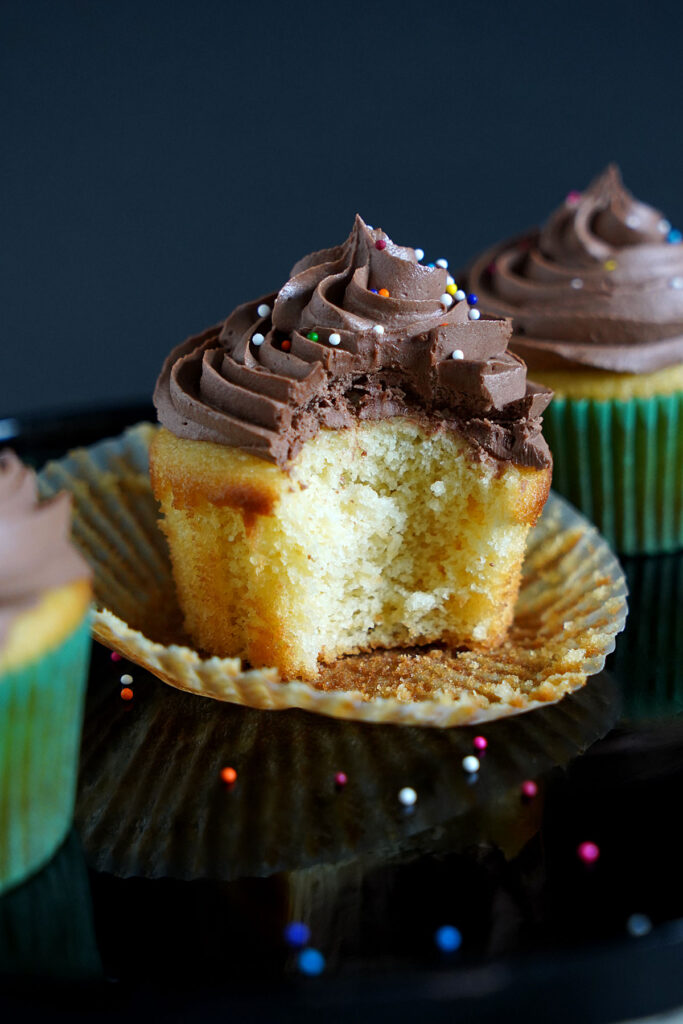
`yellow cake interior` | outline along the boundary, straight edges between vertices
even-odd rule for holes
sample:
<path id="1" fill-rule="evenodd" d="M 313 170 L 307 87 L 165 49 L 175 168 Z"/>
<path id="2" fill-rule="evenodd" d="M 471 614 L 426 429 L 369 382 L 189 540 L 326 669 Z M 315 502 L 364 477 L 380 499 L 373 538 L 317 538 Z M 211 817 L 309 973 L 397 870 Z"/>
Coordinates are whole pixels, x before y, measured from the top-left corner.
<path id="1" fill-rule="evenodd" d="M 87 610 L 92 594 L 90 582 L 84 578 L 47 590 L 36 603 L 20 613 L 13 619 L 0 652 L 0 673 L 13 669 L 37 659 L 49 650 L 59 646 L 80 623 Z"/>
<path id="2" fill-rule="evenodd" d="M 153 489 L 161 504 L 179 598 L 187 628 L 198 647 L 211 654 L 241 657 L 255 667 L 276 666 L 285 678 L 315 678 L 320 660 L 328 662 L 343 654 L 444 640 L 449 645 L 487 649 L 501 642 L 512 618 L 528 531 L 539 515 L 549 491 L 551 470 L 526 468 L 488 458 L 478 459 L 471 444 L 459 434 L 443 430 L 432 432 L 407 419 L 360 422 L 353 430 L 322 430 L 304 445 L 289 472 L 240 450 L 212 443 L 179 439 L 162 427 L 153 441 L 150 456 Z"/>

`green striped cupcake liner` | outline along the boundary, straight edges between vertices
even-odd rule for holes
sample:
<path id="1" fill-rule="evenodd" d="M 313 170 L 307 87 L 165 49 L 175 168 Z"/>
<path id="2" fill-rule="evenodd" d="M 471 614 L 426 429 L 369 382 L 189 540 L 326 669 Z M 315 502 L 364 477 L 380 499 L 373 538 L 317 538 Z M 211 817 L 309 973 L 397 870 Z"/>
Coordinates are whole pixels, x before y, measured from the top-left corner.
<path id="1" fill-rule="evenodd" d="M 34 661 L 0 675 L 0 893 L 20 882 L 47 863 L 69 832 L 74 808 L 80 738 L 90 647 L 90 618 L 89 614 L 61 644 Z"/>
<path id="2" fill-rule="evenodd" d="M 601 401 L 590 399 L 555 398 L 544 415 L 543 431 L 554 456 L 553 488 L 564 496 L 592 520 L 614 549 L 624 554 L 650 554 L 672 552 L 683 547 L 683 391 L 672 395 L 641 399 Z"/>

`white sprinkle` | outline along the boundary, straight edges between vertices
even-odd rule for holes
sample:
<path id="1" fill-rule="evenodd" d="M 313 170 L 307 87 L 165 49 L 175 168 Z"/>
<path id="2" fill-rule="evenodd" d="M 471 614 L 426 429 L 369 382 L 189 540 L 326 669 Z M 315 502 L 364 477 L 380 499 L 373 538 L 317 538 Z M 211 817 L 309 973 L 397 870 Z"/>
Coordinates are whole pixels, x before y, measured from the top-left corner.
<path id="1" fill-rule="evenodd" d="M 464 359 L 464 352 L 459 349 L 455 349 L 452 353 L 451 358 L 458 360 Z"/>
<path id="2" fill-rule="evenodd" d="M 416 248 L 414 251 L 416 257 L 418 261 L 421 261 L 424 257 L 424 252 L 425 251 L 420 248 Z"/>
<path id="3" fill-rule="evenodd" d="M 570 284 L 572 288 L 577 290 L 583 288 L 584 283 L 582 279 L 577 277 L 571 280 Z"/>
<path id="4" fill-rule="evenodd" d="M 120 681 L 121 685 L 128 686 L 133 683 L 133 677 L 129 674 L 125 674 L 120 677 Z"/>
<path id="5" fill-rule="evenodd" d="M 379 335 L 383 335 L 384 333 L 384 328 L 382 325 L 376 324 L 378 325 L 374 325 L 372 329 L 374 333 L 375 333 Z"/>
<path id="6" fill-rule="evenodd" d="M 652 922 L 646 915 L 639 913 L 635 913 L 628 918 L 626 926 L 630 935 L 634 937 L 641 937 L 648 934 L 652 928 Z"/>
<path id="7" fill-rule="evenodd" d="M 451 285 L 455 283 L 454 279 L 450 273 L 446 276 L 447 285 Z"/>
<path id="8" fill-rule="evenodd" d="M 331 333 L 328 340 L 332 346 L 338 346 L 341 341 L 341 335 L 338 333 Z"/>
<path id="9" fill-rule="evenodd" d="M 473 774 L 478 772 L 480 767 L 480 761 L 475 755 L 469 755 L 462 759 L 462 768 L 469 774 Z"/>
<path id="10" fill-rule="evenodd" d="M 448 260 L 444 259 L 445 258 L 440 258 L 435 261 L 436 265 L 437 266 L 444 269 L 448 269 Z"/>
<path id="11" fill-rule="evenodd" d="M 481 315 L 479 309 L 473 308 L 468 310 L 468 318 L 474 321 L 479 320 Z"/>
<path id="12" fill-rule="evenodd" d="M 434 495 L 438 497 L 443 495 L 446 491 L 445 484 L 441 481 L 434 481 L 430 486 L 430 490 Z"/>
<path id="13" fill-rule="evenodd" d="M 404 787 L 399 791 L 398 798 L 401 804 L 407 807 L 415 804 L 417 800 L 417 793 L 412 787 Z"/>
<path id="14" fill-rule="evenodd" d="M 669 287 L 676 290 L 679 290 L 683 289 L 683 277 L 678 276 L 673 278 L 669 282 Z"/>
<path id="15" fill-rule="evenodd" d="M 369 229 L 367 230 L 373 231 L 374 229 L 372 225 L 366 224 L 366 227 Z"/>
<path id="16" fill-rule="evenodd" d="M 257 315 L 262 318 L 267 316 L 271 313 L 271 309 L 268 304 L 262 303 L 257 308 Z"/>
<path id="17" fill-rule="evenodd" d="M 625 222 L 628 227 L 632 229 L 635 229 L 639 227 L 641 223 L 640 217 L 636 214 L 632 214 L 627 217 Z"/>
<path id="18" fill-rule="evenodd" d="M 255 333 L 252 337 L 251 341 L 255 346 L 259 347 L 264 343 L 265 339 L 264 335 L 260 333 Z"/>
<path id="19" fill-rule="evenodd" d="M 443 293 L 439 299 L 440 303 L 446 308 L 450 308 L 454 300 L 452 296 L 448 293 Z"/>
<path id="20" fill-rule="evenodd" d="M 461 301 L 465 299 L 466 298 L 466 294 L 464 290 L 460 289 L 458 289 L 455 294 L 455 298 L 457 301 Z"/>
<path id="21" fill-rule="evenodd" d="M 666 219 L 664 218 L 659 221 L 658 230 L 663 234 L 667 234 L 671 229 L 671 223 Z"/>

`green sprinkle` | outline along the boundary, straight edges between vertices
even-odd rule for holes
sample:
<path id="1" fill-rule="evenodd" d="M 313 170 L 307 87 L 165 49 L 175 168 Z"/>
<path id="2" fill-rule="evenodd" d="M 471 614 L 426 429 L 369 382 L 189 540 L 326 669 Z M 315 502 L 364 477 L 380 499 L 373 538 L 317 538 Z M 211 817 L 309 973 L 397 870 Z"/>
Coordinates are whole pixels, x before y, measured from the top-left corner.
<path id="1" fill-rule="evenodd" d="M 319 340 L 319 336 L 317 332 L 312 331 L 307 334 L 308 341 L 309 340 L 316 342 Z"/>

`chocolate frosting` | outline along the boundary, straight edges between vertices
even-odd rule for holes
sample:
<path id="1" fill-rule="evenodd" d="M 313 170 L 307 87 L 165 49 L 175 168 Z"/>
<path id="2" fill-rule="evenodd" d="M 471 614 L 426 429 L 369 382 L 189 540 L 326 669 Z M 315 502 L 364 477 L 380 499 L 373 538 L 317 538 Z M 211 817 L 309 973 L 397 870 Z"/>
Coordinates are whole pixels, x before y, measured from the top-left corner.
<path id="1" fill-rule="evenodd" d="M 525 364 L 505 349 L 512 329 L 505 320 L 472 319 L 467 301 L 455 301 L 447 292 L 447 271 L 440 266 L 421 266 L 413 250 L 395 245 L 381 229 L 370 229 L 358 216 L 348 239 L 342 245 L 311 254 L 298 262 L 280 291 L 239 306 L 224 323 L 184 342 L 169 354 L 157 383 L 154 399 L 161 423 L 179 437 L 231 445 L 286 467 L 307 440 L 322 427 L 342 429 L 361 421 L 409 415 L 437 429 L 444 426 L 467 435 L 479 453 L 533 467 L 550 466 L 550 454 L 540 432 L 540 416 L 552 393 L 527 382 Z"/>
<path id="2" fill-rule="evenodd" d="M 90 569 L 70 542 L 71 501 L 66 492 L 44 502 L 38 502 L 35 474 L 21 463 L 13 451 L 0 451 L 0 651 L 14 618 L 38 602 L 45 591 L 73 581 L 90 578 Z"/>
<path id="3" fill-rule="evenodd" d="M 612 164 L 582 193 L 571 193 L 542 228 L 498 244 L 475 259 L 467 273 L 468 287 L 478 294 L 482 308 L 490 314 L 514 318 L 514 334 L 510 347 L 526 361 L 531 369 L 597 368 L 615 372 L 640 373 L 657 370 L 683 361 L 683 246 L 660 212 L 634 199 L 624 186 L 618 168 Z"/>

